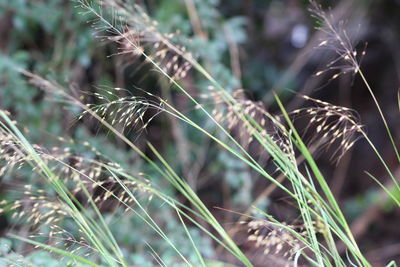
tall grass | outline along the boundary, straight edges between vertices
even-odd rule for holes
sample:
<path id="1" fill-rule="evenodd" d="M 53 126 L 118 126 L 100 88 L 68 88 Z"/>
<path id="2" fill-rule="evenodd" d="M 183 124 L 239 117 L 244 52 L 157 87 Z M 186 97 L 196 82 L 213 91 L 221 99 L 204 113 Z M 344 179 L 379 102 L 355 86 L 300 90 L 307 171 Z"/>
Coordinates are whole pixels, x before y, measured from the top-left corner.
<path id="1" fill-rule="evenodd" d="M 151 158 L 130 139 L 128 133 L 134 126 L 146 128 L 154 116 L 146 120 L 146 112 L 153 110 L 156 115 L 173 117 L 190 126 L 217 144 L 222 149 L 242 162 L 256 173 L 282 190 L 296 205 L 300 219 L 298 224 L 292 225 L 277 220 L 263 210 L 257 211 L 265 216 L 264 220 L 252 219 L 244 224 L 249 230 L 248 240 L 255 242 L 255 248 L 262 249 L 264 256 L 275 256 L 286 265 L 339 266 L 371 266 L 359 247 L 350 229 L 348 222 L 332 192 L 310 149 L 311 145 L 322 151 L 335 143 L 339 144 L 338 159 L 362 136 L 366 139 L 392 178 L 393 186 L 386 187 L 371 174 L 396 204 L 400 205 L 398 182 L 384 160 L 359 123 L 355 111 L 303 96 L 316 107 L 287 111 L 277 95 L 276 101 L 280 109 L 280 114 L 272 114 L 260 106 L 223 88 L 202 65 L 200 61 L 182 46 L 174 43 L 174 37 L 158 31 L 156 22 L 151 19 L 139 5 L 131 5 L 119 0 L 90 1 L 80 0 L 76 2 L 83 11 L 82 15 L 95 17 L 94 26 L 106 41 L 115 41 L 121 48 L 116 55 L 127 58 L 141 56 L 158 74 L 169 82 L 171 87 L 181 92 L 204 117 L 215 126 L 211 130 L 159 96 L 143 91 L 146 97 L 122 96 L 127 92 L 120 88 L 112 88 L 94 95 L 98 104 L 87 104 L 76 98 L 55 81 L 50 81 L 25 70 L 18 70 L 33 83 L 48 94 L 82 110 L 82 115 L 78 119 L 92 118 L 127 145 L 151 167 L 153 175 L 165 179 L 185 200 L 178 199 L 153 182 L 151 177 L 147 180 L 120 167 L 118 163 L 99 153 L 100 159 L 77 158 L 69 153 L 53 153 L 40 146 L 30 144 L 6 111 L 0 111 L 0 143 L 6 165 L 2 171 L 8 171 L 19 165 L 28 165 L 35 174 L 51 186 L 56 196 L 45 211 L 36 208 L 27 213 L 21 203 L 5 205 L 5 209 L 19 214 L 28 213 L 30 223 L 49 227 L 51 236 L 67 234 L 59 226 L 60 218 L 69 218 L 79 230 L 80 240 L 65 240 L 74 244 L 74 249 L 57 246 L 50 237 L 47 243 L 16 235 L 12 237 L 68 258 L 72 264 L 119 266 L 129 266 L 127 256 L 110 229 L 110 223 L 100 207 L 101 203 L 113 201 L 132 215 L 138 218 L 173 250 L 177 257 L 176 261 L 189 266 L 212 266 L 213 260 L 203 255 L 187 226 L 195 226 L 233 257 L 233 263 L 253 267 L 253 260 L 226 230 L 186 181 L 178 173 L 153 144 L 147 142 L 147 148 L 155 156 Z M 346 33 L 330 24 L 329 17 L 318 5 L 312 3 L 313 14 L 322 20 L 331 39 L 321 41 L 321 46 L 333 46 L 340 59 L 348 63 L 346 70 L 361 76 L 377 107 L 395 152 L 400 161 L 396 145 L 380 107 L 362 71 L 352 45 Z M 147 210 L 143 200 L 156 197 L 175 213 L 192 247 L 196 259 L 189 258 L 169 236 L 157 220 L 156 215 Z M 210 85 L 205 94 L 213 102 L 212 109 L 202 103 L 200 98 L 191 94 L 180 82 L 190 72 L 195 72 L 207 79 Z M 301 115 L 306 117 L 315 130 L 311 141 L 305 142 L 293 123 L 294 118 Z M 275 170 L 271 173 L 249 149 L 248 143 L 256 144 L 269 158 L 269 165 Z M 166 265 L 165 261 L 152 246 L 149 239 L 147 243 L 157 265 Z M 246 137 L 246 143 L 230 130 L 237 124 L 242 134 Z M 48 192 L 40 192 L 39 196 L 30 199 L 38 203 L 45 200 Z M 284 183 L 276 178 L 276 173 L 283 174 L 290 183 Z M 346 247 L 346 256 L 342 255 L 338 248 L 340 242 Z M 297 160 L 297 156 L 303 156 L 306 162 L 299 164 Z M 69 163 L 71 156 L 81 164 L 75 165 Z M 93 187 L 101 190 L 101 195 L 93 195 Z M 104 176 L 112 183 L 113 187 L 106 186 Z M 263 235 L 261 229 L 268 229 L 269 234 Z M 334 62 L 328 67 L 335 68 Z M 82 197 L 78 200 L 78 191 Z"/>

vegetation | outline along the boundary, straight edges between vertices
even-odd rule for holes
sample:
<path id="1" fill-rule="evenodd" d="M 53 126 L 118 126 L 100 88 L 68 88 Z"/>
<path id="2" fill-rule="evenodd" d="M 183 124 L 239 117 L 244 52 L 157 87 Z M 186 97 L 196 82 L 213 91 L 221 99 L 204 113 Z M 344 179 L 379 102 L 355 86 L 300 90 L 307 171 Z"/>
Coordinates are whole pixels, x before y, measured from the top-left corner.
<path id="1" fill-rule="evenodd" d="M 1 174 L 3 186 L 0 210 L 9 227 L 1 241 L 1 264 L 20 266 L 154 266 L 237 266 L 372 266 L 353 233 L 346 213 L 317 159 L 327 153 L 332 165 L 337 164 L 362 138 L 378 159 L 389 179 L 385 180 L 373 173 L 366 172 L 365 177 L 373 180 L 384 196 L 375 200 L 396 211 L 400 205 L 400 185 L 393 166 L 400 163 L 395 134 L 375 95 L 361 64 L 367 49 L 356 45 L 342 22 L 338 22 L 316 2 L 307 3 L 318 30 L 324 34 L 314 49 L 325 49 L 336 54 L 314 77 L 325 76 L 330 83 L 344 76 L 359 77 L 373 101 L 397 163 L 389 165 L 380 149 L 369 136 L 356 111 L 299 93 L 276 90 L 272 93 L 275 104 L 267 108 L 263 102 L 252 100 L 244 87 L 237 47 L 246 40 L 243 17 L 235 17 L 223 21 L 216 1 L 160 1 L 153 13 L 146 10 L 152 3 L 143 4 L 117 0 L 78 0 L 67 4 L 60 1 L 33 3 L 22 1 L 0 2 L 5 7 L 3 16 L 19 12 L 27 12 L 13 21 L 17 43 L 9 48 L 15 50 L 1 55 L 2 108 L 0 114 Z M 26 43 L 41 42 L 37 31 L 29 27 L 38 27 L 52 37 L 52 41 L 42 40 L 42 46 L 54 46 L 44 60 L 32 50 L 28 53 L 19 48 Z M 272 191 L 278 191 L 290 205 L 291 219 L 269 209 L 268 200 Z M 269 186 L 259 197 L 252 195 L 260 180 Z M 294 108 L 285 102 L 292 97 L 304 102 Z M 221 219 L 222 214 L 229 214 L 231 220 Z M 43 14 L 52 11 L 52 21 Z M 387 266 L 395 266 L 395 260 L 386 262 Z M 226 53 L 231 61 L 226 65 Z"/>

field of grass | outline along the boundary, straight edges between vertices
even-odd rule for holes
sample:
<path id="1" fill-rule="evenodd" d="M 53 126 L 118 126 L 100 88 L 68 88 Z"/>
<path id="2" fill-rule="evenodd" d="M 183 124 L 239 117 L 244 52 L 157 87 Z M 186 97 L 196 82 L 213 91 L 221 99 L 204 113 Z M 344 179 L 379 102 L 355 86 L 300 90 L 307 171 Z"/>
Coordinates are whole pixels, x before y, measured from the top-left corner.
<path id="1" fill-rule="evenodd" d="M 238 13 L 240 3 L 212 0 L 158 1 L 86 0 L 64 1 L 0 1 L 0 158 L 0 266 L 360 266 L 395 266 L 400 257 L 400 237 L 395 224 L 399 220 L 400 188 L 398 167 L 400 163 L 398 118 L 400 113 L 400 92 L 383 84 L 386 98 L 378 97 L 381 89 L 368 67 L 369 44 L 360 36 L 368 36 L 363 24 L 376 3 L 358 4 L 354 1 L 341 1 L 330 9 L 327 1 L 284 4 L 279 1 L 256 1 L 248 6 L 255 13 Z M 335 101 L 325 90 L 337 92 L 346 101 Z M 264 43 L 255 40 L 260 27 L 264 27 Z M 353 106 L 349 101 L 352 92 L 361 91 Z M 258 13 L 264 7 L 265 21 L 257 23 Z M 391 85 L 392 79 L 388 70 L 384 81 Z M 394 58 L 394 65 L 400 63 L 400 58 Z"/>

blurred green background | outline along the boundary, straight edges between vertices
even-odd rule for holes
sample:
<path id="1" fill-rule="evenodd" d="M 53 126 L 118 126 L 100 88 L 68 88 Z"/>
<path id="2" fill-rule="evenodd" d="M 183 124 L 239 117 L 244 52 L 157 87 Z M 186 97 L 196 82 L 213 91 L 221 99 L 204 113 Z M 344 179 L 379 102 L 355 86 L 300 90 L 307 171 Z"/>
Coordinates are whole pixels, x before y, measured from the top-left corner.
<path id="1" fill-rule="evenodd" d="M 143 5 L 152 18 L 158 21 L 162 32 L 178 32 L 183 44 L 196 55 L 217 81 L 230 90 L 244 88 L 249 96 L 256 101 L 261 101 L 272 110 L 277 108 L 272 104 L 271 91 L 280 92 L 290 110 L 302 105 L 286 88 L 357 110 L 372 139 L 395 169 L 399 169 L 387 142 L 382 137 L 384 131 L 372 101 L 357 77 L 346 75 L 327 84 L 329 77 L 316 77 L 312 75 L 327 64 L 333 53 L 316 49 L 321 33 L 313 29 L 316 25 L 308 11 L 308 1 L 290 0 L 187 0 L 135 1 Z M 81 91 L 93 93 L 97 90 L 95 86 L 109 86 L 125 88 L 133 91 L 135 87 L 154 88 L 152 93 L 160 94 L 184 110 L 188 103 L 145 68 L 141 68 L 141 59 L 130 61 L 117 56 L 108 57 L 118 50 L 114 43 L 99 41 L 87 15 L 83 16 L 73 1 L 59 0 L 0 0 L 0 107 L 9 110 L 16 121 L 22 125 L 30 141 L 50 147 L 61 143 L 55 136 L 72 137 L 77 140 L 89 140 L 91 145 L 133 171 L 147 169 L 131 151 L 92 121 L 75 121 L 80 111 L 67 108 L 28 83 L 13 67 L 17 66 L 57 81 L 67 88 L 77 88 Z M 192 129 L 173 120 L 158 116 L 145 132 L 130 132 L 130 137 L 140 145 L 149 139 L 188 181 L 221 222 L 227 225 L 236 223 L 237 215 L 211 207 L 219 207 L 244 213 L 257 197 L 256 205 L 284 221 L 295 221 L 296 214 L 278 190 L 263 196 L 269 184 L 250 171 L 243 163 L 220 151 L 215 145 Z M 393 209 L 390 204 L 382 204 L 378 186 L 363 172 L 368 170 L 385 181 L 384 171 L 373 154 L 362 140 L 335 166 L 324 153 L 317 159 L 352 224 L 353 230 L 368 258 L 379 267 L 389 259 L 400 258 L 399 210 Z M 395 0 L 343 1 L 321 1 L 324 6 L 331 6 L 337 20 L 345 20 L 355 44 L 361 47 L 368 43 L 362 66 L 388 117 L 397 141 L 399 140 L 398 113 L 396 99 L 400 76 L 400 2 Z M 122 215 L 114 230 L 127 247 L 133 247 L 132 261 L 145 263 L 152 256 L 144 252 L 147 248 L 137 240 L 154 238 L 138 220 L 125 220 Z M 2 199 L 12 198 L 21 181 L 35 178 L 27 173 L 19 176 L 2 175 L 0 194 Z M 171 239 L 178 240 L 184 236 L 176 216 L 167 211 L 158 218 L 174 235 Z M 190 73 L 182 82 L 192 94 L 201 94 L 207 84 L 198 74 Z M 193 229 L 193 233 L 206 256 L 216 253 L 212 241 Z M 56 266 L 44 252 L 33 252 L 31 256 L 38 265 Z M 17 222 L 5 214 L 1 216 L 0 229 L 3 236 Z M 74 151 L 90 157 L 96 156 L 78 143 L 72 145 Z M 190 11 L 190 3 L 194 4 L 200 21 L 197 25 Z M 170 265 L 174 262 L 171 250 L 164 248 L 164 259 L 171 252 Z M 205 120 L 204 116 L 193 111 L 192 116 L 199 120 Z M 10 241 L 1 239 L 3 253 Z M 148 207 L 155 209 L 162 204 L 153 201 Z M 167 182 L 160 180 L 159 185 L 167 187 Z"/>

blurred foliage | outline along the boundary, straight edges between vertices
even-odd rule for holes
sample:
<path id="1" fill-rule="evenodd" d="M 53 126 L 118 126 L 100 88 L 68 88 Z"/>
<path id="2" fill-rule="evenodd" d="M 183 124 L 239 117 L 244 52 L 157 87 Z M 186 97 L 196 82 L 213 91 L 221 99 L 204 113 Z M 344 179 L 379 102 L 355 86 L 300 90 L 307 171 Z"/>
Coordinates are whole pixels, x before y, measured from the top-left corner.
<path id="1" fill-rule="evenodd" d="M 139 167 L 134 156 L 119 145 L 105 132 L 74 121 L 79 111 L 61 108 L 57 99 L 50 99 L 44 93 L 28 84 L 25 78 L 14 69 L 22 68 L 55 80 L 67 87 L 78 86 L 79 90 L 93 92 L 93 85 L 115 85 L 113 58 L 106 58 L 115 48 L 110 44 L 99 45 L 96 39 L 95 31 L 88 22 L 91 18 L 80 14 L 81 10 L 75 6 L 74 1 L 54 0 L 40 0 L 36 1 L 22 0 L 12 1 L 0 0 L 0 17 L 9 29 L 2 40 L 2 53 L 0 57 L 0 102 L 2 107 L 12 112 L 14 119 L 22 125 L 29 140 L 51 147 L 61 142 L 56 136 L 71 137 L 77 140 L 88 140 L 90 144 L 105 155 L 111 156 L 125 168 L 134 172 L 148 169 L 140 163 Z M 219 11 L 219 0 L 195 1 L 203 24 L 203 30 L 207 32 L 207 38 L 193 35 L 191 24 L 183 1 L 164 0 L 149 4 L 154 18 L 160 22 L 161 30 L 167 32 L 179 32 L 179 36 L 188 48 L 206 64 L 211 74 L 227 88 L 233 89 L 238 86 L 238 80 L 231 74 L 230 67 L 226 62 L 229 48 L 226 36 L 222 33 L 228 28 L 235 43 L 241 44 L 246 40 L 245 21 L 242 17 L 223 18 Z M 128 257 L 139 266 L 144 266 L 152 257 L 142 240 L 152 240 L 151 244 L 170 267 L 174 262 L 175 254 L 165 242 L 155 240 L 154 235 L 139 219 L 125 218 L 121 210 L 121 214 L 110 214 L 109 220 L 115 221 L 111 230 L 124 247 L 135 248 L 128 251 L 137 251 Z M 248 173 L 227 155 L 219 155 L 211 168 L 215 171 L 209 175 L 219 175 L 224 172 L 225 181 L 235 191 L 234 198 L 236 203 L 248 204 L 250 200 L 251 181 Z M 149 210 L 156 210 L 159 215 L 158 220 L 162 222 L 169 233 L 169 238 L 180 245 L 193 263 L 197 260 L 176 216 L 166 209 L 159 209 L 163 204 L 159 201 L 154 200 L 146 204 Z M 192 236 L 204 256 L 211 257 L 214 252 L 209 238 L 202 236 L 196 228 L 189 228 Z M 1 254 L 5 259 L 15 259 L 19 257 L 16 251 L 22 248 L 20 243 L 1 238 Z M 47 252 L 34 252 L 24 259 L 38 265 L 55 266 L 59 263 Z M 34 185 L 41 182 L 27 171 L 21 170 L 18 177 L 4 175 L 1 182 L 12 184 L 19 179 Z M 83 147 L 81 143 L 68 144 L 64 147 L 70 147 L 74 152 L 90 158 L 96 156 Z M 184 135 L 190 142 L 201 146 L 192 128 L 184 128 Z M 1 191 L 3 199 L 16 198 L 15 192 Z M 7 224 L 2 228 L 18 223 L 18 219 L 7 218 Z M 69 222 L 65 220 L 64 227 L 73 234 L 76 230 L 68 226 Z M 176 150 L 175 146 L 171 144 L 165 151 Z M 8 264 L 0 260 L 0 266 L 4 266 Z M 191 160 L 195 162 L 195 156 L 193 151 Z M 198 84 L 207 85 L 199 79 Z M 158 183 L 166 185 L 165 180 Z M 126 88 L 132 88 L 127 83 Z"/>
<path id="2" fill-rule="evenodd" d="M 60 103 L 30 85 L 14 68 L 22 68 L 55 80 L 67 88 L 72 87 L 85 92 L 93 93 L 97 90 L 94 86 L 112 86 L 117 84 L 133 91 L 134 85 L 140 85 L 138 81 L 132 81 L 130 70 L 139 63 L 134 62 L 123 71 L 119 70 L 118 57 L 107 57 L 116 51 L 115 45 L 97 40 L 95 31 L 88 22 L 93 18 L 87 15 L 83 17 L 73 1 L 57 0 L 0 0 L 0 35 L 0 106 L 12 112 L 14 119 L 22 125 L 29 140 L 50 147 L 61 143 L 55 136 L 72 137 L 77 140 L 88 140 L 92 146 L 121 164 L 124 168 L 135 173 L 142 171 L 152 176 L 150 167 L 137 160 L 136 156 L 106 132 L 94 125 L 77 122 L 74 117 L 79 115 L 79 110 L 60 108 Z M 145 1 L 149 14 L 159 22 L 160 31 L 177 33 L 179 41 L 199 59 L 214 78 L 225 88 L 232 91 L 243 86 L 255 99 L 262 99 L 267 92 L 276 85 L 299 49 L 289 43 L 293 27 L 296 23 L 311 24 L 304 17 L 308 1 L 253 0 L 248 10 L 244 8 L 244 1 L 218 0 L 194 0 L 198 15 L 201 19 L 201 29 L 204 34 L 199 36 L 194 30 L 184 0 L 149 0 Z M 216 145 L 206 145 L 198 132 L 186 125 L 180 125 L 181 134 L 188 144 L 185 161 L 175 160 L 181 148 L 174 145 L 180 141 L 175 139 L 172 122 L 156 119 L 155 124 L 162 136 L 152 135 L 151 131 L 142 133 L 143 137 L 134 132 L 131 137 L 140 142 L 145 138 L 161 144 L 167 160 L 185 176 L 185 169 L 192 169 L 203 149 L 207 149 L 207 154 L 192 185 L 214 205 L 224 201 L 223 188 L 227 187 L 231 208 L 235 210 L 249 206 L 254 200 L 254 192 L 258 189 L 256 179 L 241 161 L 226 153 L 221 153 Z M 129 258 L 139 266 L 143 266 L 153 258 L 143 240 L 152 240 L 152 244 L 170 266 L 174 264 L 174 254 L 164 242 L 157 239 L 139 219 L 125 218 L 121 210 L 119 214 L 110 214 L 110 220 L 115 220 L 112 230 L 125 247 L 134 252 Z M 154 200 L 146 204 L 148 209 L 159 212 L 158 219 L 168 231 L 172 240 L 186 248 L 184 252 L 191 257 L 195 256 L 179 222 L 172 210 L 162 210 L 162 202 Z M 283 26 L 291 17 L 287 3 L 291 3 L 290 10 L 301 10 L 299 20 L 293 21 L 276 37 L 264 29 L 270 10 L 279 15 Z M 353 218 L 359 216 L 368 204 L 377 202 L 377 195 L 372 192 L 360 194 L 345 204 L 347 214 Z M 2 198 L 12 199 L 16 193 L 7 190 L 14 181 L 27 180 L 32 184 L 41 183 L 26 170 L 21 170 L 19 178 L 5 174 L 0 180 L 6 185 L 0 192 Z M 190 228 L 193 237 L 204 255 L 211 257 L 214 252 L 211 240 L 201 234 L 194 228 Z M 1 255 L 13 258 L 19 255 L 15 252 L 22 248 L 21 243 L 2 238 L 0 242 Z M 232 73 L 230 43 L 239 47 L 242 75 L 240 79 Z M 33 252 L 27 259 L 38 265 L 55 266 L 56 262 L 51 255 L 44 252 Z M 156 81 L 148 73 L 144 83 L 151 84 L 174 101 L 179 101 L 163 81 Z M 196 85 L 196 93 L 200 94 L 206 91 L 209 84 L 199 75 L 194 74 L 188 83 Z M 83 147 L 81 143 L 63 144 L 75 152 L 94 159 L 95 154 Z M 193 111 L 190 115 L 197 121 L 201 121 L 210 132 L 216 132 L 203 113 Z M 153 180 L 172 194 L 174 190 L 154 174 Z M 296 89 L 302 82 L 291 78 L 284 86 Z M 19 221 L 7 215 L 3 229 Z M 270 200 L 265 199 L 257 204 L 264 209 L 270 208 Z M 338 1 L 321 1 L 326 5 L 332 5 Z M 117 77 L 123 72 L 123 82 Z M 0 260 L 0 266 L 8 265 Z"/>

